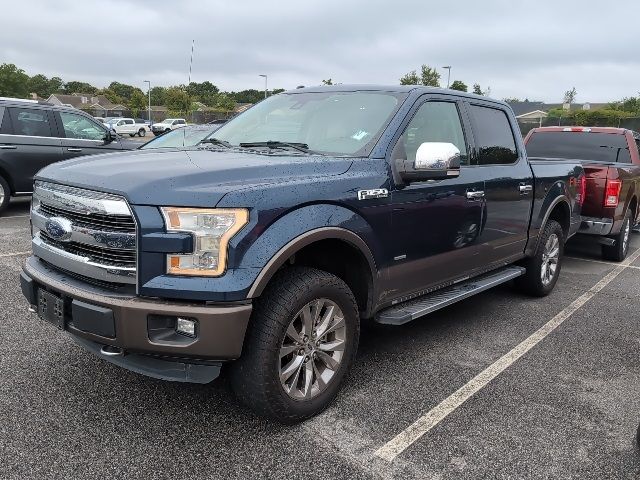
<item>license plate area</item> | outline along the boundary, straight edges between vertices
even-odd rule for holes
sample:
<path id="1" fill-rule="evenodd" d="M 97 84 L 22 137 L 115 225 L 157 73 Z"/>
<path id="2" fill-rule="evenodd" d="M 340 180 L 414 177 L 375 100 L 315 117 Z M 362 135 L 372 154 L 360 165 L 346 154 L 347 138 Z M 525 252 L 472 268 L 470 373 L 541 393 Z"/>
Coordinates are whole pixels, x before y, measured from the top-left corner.
<path id="1" fill-rule="evenodd" d="M 47 291 L 42 289 L 38 289 L 37 300 L 38 298 L 38 316 L 43 320 L 54 325 L 63 331 L 65 327 L 65 311 L 64 300 L 60 297 Z"/>

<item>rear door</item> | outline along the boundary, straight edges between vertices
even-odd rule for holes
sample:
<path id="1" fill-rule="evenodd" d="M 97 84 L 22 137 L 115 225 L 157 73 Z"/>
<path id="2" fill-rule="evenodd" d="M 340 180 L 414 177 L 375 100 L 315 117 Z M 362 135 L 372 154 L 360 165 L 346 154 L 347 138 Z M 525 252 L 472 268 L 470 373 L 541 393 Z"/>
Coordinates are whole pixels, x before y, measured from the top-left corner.
<path id="1" fill-rule="evenodd" d="M 475 168 L 479 176 L 484 182 L 485 215 L 479 240 L 486 265 L 504 262 L 523 254 L 527 241 L 533 201 L 533 175 L 521 142 L 515 142 L 519 131 L 505 111 L 490 103 L 471 102 L 467 104 L 472 125 L 475 149 L 473 153 Z"/>
<path id="2" fill-rule="evenodd" d="M 57 132 L 53 116 L 50 111 L 44 109 L 25 107 L 10 107 L 0 108 L 0 169 L 4 171 L 8 181 L 14 193 L 27 193 L 32 192 L 33 178 L 38 171 L 50 164 L 62 160 L 62 154 L 61 139 L 56 137 Z"/>
<path id="3" fill-rule="evenodd" d="M 63 155 L 64 158 L 71 158 L 83 155 L 91 155 L 101 153 L 107 153 L 113 151 L 120 151 L 122 147 L 119 141 L 109 141 L 105 140 L 107 133 L 106 127 L 94 120 L 78 113 L 63 111 L 55 112 L 62 137 Z"/>

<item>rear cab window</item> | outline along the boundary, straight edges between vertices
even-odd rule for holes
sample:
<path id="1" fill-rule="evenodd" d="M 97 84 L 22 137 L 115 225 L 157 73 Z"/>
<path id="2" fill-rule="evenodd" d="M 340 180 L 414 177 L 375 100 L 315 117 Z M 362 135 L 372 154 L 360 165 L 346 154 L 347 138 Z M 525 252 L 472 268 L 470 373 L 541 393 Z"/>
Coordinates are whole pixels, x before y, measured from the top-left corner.
<path id="1" fill-rule="evenodd" d="M 530 157 L 538 157 L 562 160 L 568 159 L 575 160 L 585 160 L 597 162 L 618 163 L 632 163 L 626 136 L 622 134 L 608 133 L 600 133 L 584 131 L 542 131 L 533 133 L 529 139 L 526 146 L 527 152 Z"/>
<path id="2" fill-rule="evenodd" d="M 470 111 L 473 122 L 473 126 L 476 151 L 476 158 L 474 163 L 478 165 L 505 165 L 515 163 L 518 159 L 518 154 L 514 134 L 508 117 L 505 111 L 497 108 L 472 104 L 470 104 Z"/>

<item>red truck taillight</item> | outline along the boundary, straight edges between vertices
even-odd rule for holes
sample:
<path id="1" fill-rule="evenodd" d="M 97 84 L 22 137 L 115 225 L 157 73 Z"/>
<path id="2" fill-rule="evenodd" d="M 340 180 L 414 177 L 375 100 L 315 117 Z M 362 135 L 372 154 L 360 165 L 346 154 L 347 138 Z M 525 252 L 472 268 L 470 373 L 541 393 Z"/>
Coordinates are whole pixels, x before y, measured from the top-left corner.
<path id="1" fill-rule="evenodd" d="M 622 185 L 622 181 L 617 179 L 615 180 L 611 179 L 607 179 L 606 184 L 605 190 L 604 205 L 606 207 L 616 207 L 619 202 L 619 196 L 621 189 Z"/>

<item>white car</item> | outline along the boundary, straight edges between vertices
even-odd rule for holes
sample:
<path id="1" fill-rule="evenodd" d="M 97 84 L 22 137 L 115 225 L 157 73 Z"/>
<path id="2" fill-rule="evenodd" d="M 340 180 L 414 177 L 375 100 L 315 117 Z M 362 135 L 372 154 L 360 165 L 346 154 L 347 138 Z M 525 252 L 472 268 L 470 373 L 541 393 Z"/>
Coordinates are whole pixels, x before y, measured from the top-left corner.
<path id="1" fill-rule="evenodd" d="M 151 128 L 151 130 L 156 136 L 161 135 L 172 130 L 179 128 L 185 127 L 187 124 L 185 119 L 179 118 L 169 118 L 158 123 L 154 123 Z"/>
<path id="2" fill-rule="evenodd" d="M 111 128 L 121 135 L 128 134 L 132 137 L 138 135 L 143 138 L 150 130 L 149 126 L 144 123 L 145 120 L 139 119 L 140 123 L 136 122 L 137 119 L 129 118 L 120 118 L 118 119 L 113 119 L 109 124 Z"/>

